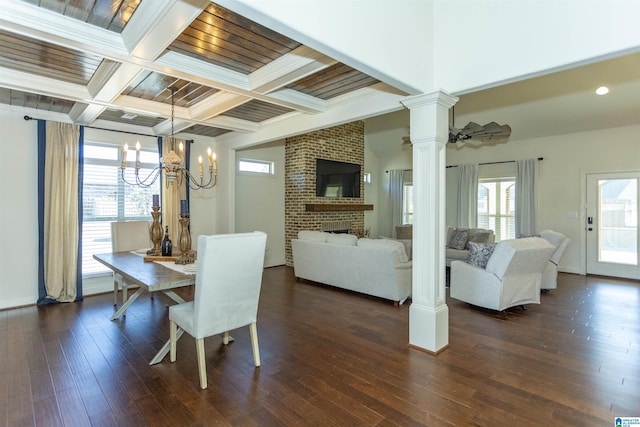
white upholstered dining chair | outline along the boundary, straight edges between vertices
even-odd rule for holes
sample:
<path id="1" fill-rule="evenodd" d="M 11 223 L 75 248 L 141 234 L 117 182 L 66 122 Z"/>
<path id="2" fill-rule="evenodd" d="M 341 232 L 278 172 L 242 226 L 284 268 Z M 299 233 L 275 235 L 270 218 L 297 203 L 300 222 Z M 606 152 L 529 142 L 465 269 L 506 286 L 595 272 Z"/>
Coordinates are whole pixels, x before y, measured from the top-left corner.
<path id="1" fill-rule="evenodd" d="M 112 252 L 118 252 L 145 249 L 150 249 L 151 245 L 149 229 L 150 225 L 149 221 L 124 221 L 120 222 L 111 222 Z M 123 303 L 127 300 L 127 293 L 128 285 L 120 275 L 114 273 L 114 305 L 117 305 L 118 293 L 120 287 L 122 289 Z"/>
<path id="2" fill-rule="evenodd" d="M 176 362 L 176 342 L 178 338 L 178 327 L 195 338 L 201 389 L 207 389 L 207 383 L 204 344 L 204 338 L 224 333 L 226 342 L 228 331 L 249 325 L 255 367 L 260 366 L 260 360 L 256 322 L 266 246 L 266 234 L 262 232 L 202 236 L 198 236 L 198 252 L 194 300 L 169 307 L 170 331 L 170 362 Z"/>

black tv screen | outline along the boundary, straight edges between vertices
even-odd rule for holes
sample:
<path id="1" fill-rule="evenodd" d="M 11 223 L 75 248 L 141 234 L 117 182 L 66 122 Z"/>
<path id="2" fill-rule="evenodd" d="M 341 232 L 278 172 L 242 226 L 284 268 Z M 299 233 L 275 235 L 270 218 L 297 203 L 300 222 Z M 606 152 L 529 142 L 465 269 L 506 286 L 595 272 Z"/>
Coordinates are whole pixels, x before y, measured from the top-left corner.
<path id="1" fill-rule="evenodd" d="M 352 198 L 356 198 L 360 197 L 360 186 L 361 166 L 357 164 L 327 160 L 323 159 L 316 159 L 316 197 Z"/>

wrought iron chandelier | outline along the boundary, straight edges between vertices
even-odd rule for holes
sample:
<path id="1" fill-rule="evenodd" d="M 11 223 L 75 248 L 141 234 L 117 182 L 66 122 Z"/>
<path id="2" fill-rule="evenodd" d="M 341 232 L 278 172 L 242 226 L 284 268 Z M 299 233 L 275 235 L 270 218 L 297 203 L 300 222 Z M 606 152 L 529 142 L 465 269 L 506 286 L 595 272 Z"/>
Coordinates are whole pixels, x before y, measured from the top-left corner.
<path id="1" fill-rule="evenodd" d="M 127 165 L 128 144 L 124 145 L 121 169 L 122 179 L 127 184 L 145 188 L 149 187 L 155 183 L 160 176 L 165 175 L 167 187 L 175 183 L 179 185 L 186 181 L 189 187 L 195 190 L 213 188 L 217 182 L 217 166 L 216 155 L 209 146 L 207 150 L 208 178 L 205 183 L 203 168 L 203 160 L 202 156 L 198 156 L 199 166 L 199 176 L 197 177 L 192 174 L 185 165 L 185 153 L 183 143 L 179 142 L 179 154 L 175 152 L 174 123 L 174 112 L 175 108 L 174 99 L 174 90 L 172 87 L 171 92 L 171 134 L 167 139 L 170 144 L 171 149 L 166 155 L 160 158 L 160 165 L 156 167 L 145 177 L 140 177 L 140 170 L 142 165 L 140 161 L 140 144 L 136 142 L 135 182 L 128 181 L 125 176 L 125 172 Z"/>

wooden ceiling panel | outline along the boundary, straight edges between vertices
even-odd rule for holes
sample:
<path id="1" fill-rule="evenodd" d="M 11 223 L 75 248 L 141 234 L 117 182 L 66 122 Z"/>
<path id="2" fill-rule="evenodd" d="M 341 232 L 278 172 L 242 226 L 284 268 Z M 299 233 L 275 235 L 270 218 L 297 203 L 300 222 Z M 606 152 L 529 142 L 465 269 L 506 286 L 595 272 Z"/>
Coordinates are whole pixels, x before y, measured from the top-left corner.
<path id="1" fill-rule="evenodd" d="M 291 112 L 292 110 L 287 108 L 257 100 L 253 100 L 227 111 L 221 115 L 255 122 L 260 122 L 266 120 Z"/>
<path id="2" fill-rule="evenodd" d="M 0 103 L 5 104 L 15 107 L 27 108 L 36 110 L 40 110 L 65 114 L 68 114 L 75 103 L 72 101 L 65 100 L 37 94 L 14 90 L 4 88 L 0 88 Z"/>
<path id="3" fill-rule="evenodd" d="M 246 74 L 253 72 L 274 60 L 297 48 L 300 44 L 252 21 L 231 12 L 226 9 L 211 3 L 201 14 L 171 45 L 168 49 Z"/>
<path id="4" fill-rule="evenodd" d="M 121 33 L 138 6 L 141 0 L 24 0 L 30 3 L 74 19 L 105 29 L 118 33 Z"/>
<path id="5" fill-rule="evenodd" d="M 364 87 L 368 87 L 380 81 L 367 75 L 344 64 L 338 63 L 324 70 L 318 72 L 287 86 L 287 88 L 326 100 Z"/>
<path id="6" fill-rule="evenodd" d="M 174 105 L 187 108 L 192 106 L 203 99 L 217 92 L 219 90 L 154 72 L 148 72 L 134 84 L 128 87 L 122 94 L 163 103 L 171 104 L 171 90 L 174 89 Z"/>
<path id="7" fill-rule="evenodd" d="M 0 66 L 36 74 L 42 76 L 77 84 L 86 85 L 101 62 L 102 58 L 89 54 L 76 51 L 26 37 L 13 34 L 0 30 Z"/>
<path id="8" fill-rule="evenodd" d="M 217 137 L 230 132 L 230 130 L 202 125 L 194 125 L 184 130 L 184 132 L 197 135 L 211 137 Z"/>
<path id="9" fill-rule="evenodd" d="M 106 109 L 97 119 L 109 121 L 129 124 L 133 124 L 139 126 L 143 126 L 152 127 L 157 125 L 161 123 L 167 119 L 160 117 L 154 117 L 139 115 L 132 119 L 123 118 L 122 116 L 126 114 L 124 111 L 112 109 Z"/>

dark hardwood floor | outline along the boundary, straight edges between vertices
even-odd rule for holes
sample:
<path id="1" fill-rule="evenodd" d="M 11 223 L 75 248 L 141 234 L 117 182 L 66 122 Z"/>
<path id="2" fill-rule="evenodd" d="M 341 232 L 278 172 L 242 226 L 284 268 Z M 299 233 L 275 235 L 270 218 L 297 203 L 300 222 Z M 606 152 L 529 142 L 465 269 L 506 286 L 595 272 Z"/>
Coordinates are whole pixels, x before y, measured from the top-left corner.
<path id="1" fill-rule="evenodd" d="M 640 283 L 630 281 L 560 274 L 559 288 L 541 295 L 542 305 L 528 305 L 528 310 L 512 309 L 506 317 L 450 299 L 450 347 L 436 357 L 408 347 L 408 304 L 395 308 L 392 303 L 305 282 L 296 282 L 290 268 L 278 267 L 265 270 L 258 322 L 262 367 L 254 370 L 248 327 L 233 332 L 236 341 L 224 347 L 219 336 L 205 340 L 209 389 L 199 390 L 194 339 L 185 334 L 179 342 L 177 363 L 147 364 L 169 335 L 165 300 L 144 296 L 131 306 L 125 319 L 109 321 L 113 310 L 111 294 L 86 297 L 83 302 L 0 311 L 0 426 L 110 426 L 146 425 L 155 426 L 230 425 L 249 426 L 294 425 L 374 426 L 396 425 L 463 426 L 610 426 L 616 416 L 640 416 Z"/>

